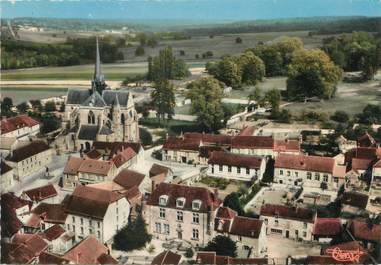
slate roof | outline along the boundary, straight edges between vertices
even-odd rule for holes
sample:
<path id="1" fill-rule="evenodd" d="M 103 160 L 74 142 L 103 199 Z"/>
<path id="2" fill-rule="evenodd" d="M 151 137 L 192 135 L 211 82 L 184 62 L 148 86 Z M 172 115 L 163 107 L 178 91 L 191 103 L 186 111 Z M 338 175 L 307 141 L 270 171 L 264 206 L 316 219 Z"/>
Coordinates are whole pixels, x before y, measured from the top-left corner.
<path id="1" fill-rule="evenodd" d="M 91 94 L 91 91 L 89 90 L 71 89 L 68 92 L 66 102 L 66 104 L 80 104 L 86 100 Z"/>
<path id="2" fill-rule="evenodd" d="M 68 213 L 72 214 L 92 217 L 98 219 L 103 219 L 109 205 L 110 204 L 120 199 L 124 198 L 125 195 L 114 192 L 106 190 L 100 189 L 95 188 L 87 186 L 77 186 L 72 194 L 68 200 L 66 209 Z"/>
<path id="3" fill-rule="evenodd" d="M 92 141 L 96 140 L 97 132 L 98 134 L 98 129 L 99 129 L 97 125 L 81 125 L 78 134 L 78 139 L 83 140 L 88 140 Z"/>
<path id="4" fill-rule="evenodd" d="M 0 166 L 0 174 L 2 175 L 12 170 L 12 167 L 11 167 L 6 163 L 2 160 L 1 159 Z"/>
<path id="5" fill-rule="evenodd" d="M 126 107 L 128 103 L 129 96 L 129 92 L 128 91 L 118 90 L 105 90 L 102 92 L 102 96 L 105 103 L 110 106 L 114 104 L 116 104 L 116 97 L 118 97 L 118 99 L 120 106 L 122 106 Z"/>
<path id="6" fill-rule="evenodd" d="M 30 198 L 30 200 L 38 202 L 55 196 L 58 194 L 56 190 L 52 184 L 48 184 L 48 185 L 43 186 L 28 190 L 23 192 L 24 193 Z"/>
<path id="7" fill-rule="evenodd" d="M 87 99 L 80 104 L 83 106 L 98 107 L 102 107 L 106 106 L 106 104 L 101 95 L 96 91 L 95 90 Z"/>
<path id="8" fill-rule="evenodd" d="M 41 153 L 51 148 L 44 141 L 38 140 L 39 141 L 34 141 L 26 145 L 16 149 L 12 152 L 10 156 L 8 156 L 6 160 L 8 160 L 14 162 L 19 162 L 37 154 Z"/>
<path id="9" fill-rule="evenodd" d="M 109 135 L 113 133 L 113 131 L 109 128 L 106 126 L 102 126 L 99 132 L 100 135 Z"/>
<path id="10" fill-rule="evenodd" d="M 208 164 L 226 165 L 231 166 L 241 167 L 245 167 L 253 169 L 259 169 L 261 165 L 263 159 L 260 157 L 230 153 L 222 151 L 214 151 L 208 161 Z"/>
<path id="11" fill-rule="evenodd" d="M 175 208 L 176 206 L 176 198 L 185 198 L 185 206 L 181 209 L 188 210 L 192 210 L 192 202 L 195 200 L 201 200 L 200 212 L 205 212 L 211 209 L 215 209 L 221 205 L 221 199 L 217 198 L 215 193 L 211 192 L 209 189 L 202 187 L 196 187 L 176 184 L 162 183 L 157 186 L 157 187 L 153 192 L 147 202 L 147 206 L 148 205 L 158 206 L 160 196 L 167 195 L 168 199 L 166 207 Z"/>
<path id="12" fill-rule="evenodd" d="M 267 216 L 278 216 L 279 218 L 283 218 L 287 219 L 296 220 L 300 221 L 313 223 L 314 221 L 314 213 L 312 210 L 305 208 L 289 207 L 289 206 L 270 204 L 266 204 L 262 206 L 260 211 L 260 215 Z"/>
<path id="13" fill-rule="evenodd" d="M 171 251 L 167 250 L 160 253 L 156 256 L 154 258 L 151 263 L 151 265 L 175 265 L 179 264 L 181 259 L 181 255 L 174 253 Z"/>
<path id="14" fill-rule="evenodd" d="M 16 130 L 21 128 L 28 127 L 32 127 L 39 124 L 39 122 L 30 117 L 26 115 L 18 115 L 20 116 L 12 117 L 7 119 L 1 120 L 0 127 L 0 132 L 1 134 L 5 134 Z"/>

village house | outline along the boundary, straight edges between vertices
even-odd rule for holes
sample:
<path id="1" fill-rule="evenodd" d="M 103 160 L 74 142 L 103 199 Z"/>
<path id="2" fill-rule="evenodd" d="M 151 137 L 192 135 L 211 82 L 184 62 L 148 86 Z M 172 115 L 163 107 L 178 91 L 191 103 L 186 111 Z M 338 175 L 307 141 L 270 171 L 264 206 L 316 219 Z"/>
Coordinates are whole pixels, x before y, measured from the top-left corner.
<path id="1" fill-rule="evenodd" d="M 36 205 L 42 201 L 47 202 L 54 202 L 54 198 L 58 195 L 56 188 L 51 184 L 47 184 L 49 185 L 46 185 L 28 190 L 22 192 L 21 197 L 23 199 L 31 201 Z"/>
<path id="2" fill-rule="evenodd" d="M 74 234 L 71 232 L 66 232 L 66 231 L 61 225 L 55 224 L 41 233 L 39 235 L 44 238 L 44 239 L 48 244 L 48 251 L 51 252 L 58 254 L 63 254 L 69 249 L 70 249 L 74 241 Z"/>
<path id="3" fill-rule="evenodd" d="M 336 190 L 345 183 L 345 166 L 337 165 L 335 160 L 333 158 L 302 155 L 295 155 L 281 154 L 275 158 L 274 173 L 274 182 L 282 184 L 321 188 L 323 184 L 321 183 L 326 183 L 326 189 L 331 190 Z"/>
<path id="4" fill-rule="evenodd" d="M 311 241 L 313 234 L 312 234 L 314 223 L 315 218 L 315 214 L 312 210 L 305 208 L 268 204 L 266 204 L 261 207 L 260 214 L 260 219 L 263 220 L 266 226 L 266 234 L 277 234 L 285 238 L 289 238 L 297 240 Z"/>
<path id="5" fill-rule="evenodd" d="M 343 228 L 340 218 L 316 218 L 314 223 L 313 230 L 312 235 L 313 233 L 313 239 L 318 241 L 320 242 L 324 242 L 328 243 L 334 238 L 341 235 Z"/>
<path id="6" fill-rule="evenodd" d="M 14 175 L 12 167 L 11 167 L 5 162 L 1 159 L 0 166 L 0 172 L 1 178 L 0 183 L 2 190 L 2 192 L 7 192 L 14 184 Z"/>
<path id="7" fill-rule="evenodd" d="M 178 240 L 184 240 L 195 246 L 205 246 L 213 236 L 213 225 L 216 212 L 222 202 L 218 199 L 217 195 L 206 188 L 165 183 L 161 183 L 153 192 L 148 199 L 144 208 L 143 214 L 146 221 L 148 231 L 154 238 L 165 241 L 173 239 Z"/>
<path id="8" fill-rule="evenodd" d="M 84 185 L 97 183 L 104 182 L 110 180 L 114 178 L 118 171 L 115 165 L 112 161 L 107 161 L 75 157 L 70 157 L 67 162 L 64 169 L 63 174 L 63 188 L 68 190 L 72 190 L 76 188 L 79 184 Z"/>
<path id="9" fill-rule="evenodd" d="M 112 180 L 116 183 L 123 187 L 124 189 L 129 190 L 135 187 L 138 188 L 139 192 L 144 195 L 151 193 L 151 183 L 148 177 L 149 176 L 147 176 L 136 171 L 126 169 L 122 171 Z"/>
<path id="10" fill-rule="evenodd" d="M 287 140 L 289 139 L 281 140 L 276 140 L 270 136 L 236 136 L 232 138 L 231 147 L 231 152 L 239 154 L 252 155 L 267 157 L 275 157 L 281 153 L 290 154 L 295 154 L 297 155 L 301 153 L 300 148 L 300 144 L 299 140 Z"/>
<path id="11" fill-rule="evenodd" d="M 63 258 L 67 259 L 73 264 L 118 264 L 117 260 L 114 259 L 110 254 L 110 249 L 99 241 L 98 239 L 91 235 L 89 235 L 84 239 L 80 242 L 74 246 L 63 255 Z"/>
<path id="12" fill-rule="evenodd" d="M 254 181 L 261 180 L 265 171 L 266 167 L 266 159 L 260 157 L 244 155 L 237 154 L 220 151 L 214 151 L 211 155 L 208 162 L 209 166 L 208 165 L 207 175 L 214 177 L 227 179 L 231 180 L 250 181 Z"/>
<path id="13" fill-rule="evenodd" d="M 196 257 L 195 264 L 216 265 L 243 264 L 255 264 L 257 265 L 274 264 L 269 262 L 268 258 L 234 258 L 229 256 L 225 256 L 217 255 L 216 252 L 208 251 L 198 251 Z"/>
<path id="14" fill-rule="evenodd" d="M 2 263 L 11 264 L 39 264 L 39 257 L 41 253 L 48 249 L 48 245 L 43 238 L 36 234 L 16 234 L 10 243 L 5 243 L 2 246 Z"/>
<path id="15" fill-rule="evenodd" d="M 67 218 L 67 214 L 65 210 L 65 205 L 61 204 L 62 203 L 54 204 L 42 202 L 36 207 L 32 209 L 31 213 L 37 217 L 38 217 L 38 224 L 41 228 L 42 231 L 51 227 L 55 225 L 59 225 L 65 228 L 66 218 Z"/>
<path id="16" fill-rule="evenodd" d="M 262 220 L 251 218 L 246 217 L 238 216 L 236 212 L 226 207 L 220 207 L 217 211 L 216 217 L 214 223 L 214 229 L 216 234 L 221 234 L 227 236 L 236 242 L 238 251 L 243 254 L 240 256 L 251 257 L 261 257 L 265 256 L 267 247 L 266 246 L 266 229 L 265 225 Z"/>
<path id="17" fill-rule="evenodd" d="M 151 189 L 152 192 L 160 183 L 165 182 L 171 182 L 173 179 L 173 171 L 168 167 L 167 167 L 154 163 L 151 167 L 149 171 L 149 176 L 152 184 Z"/>
<path id="18" fill-rule="evenodd" d="M 381 208 L 381 160 L 380 160 L 375 164 L 373 165 L 372 174 L 372 179 L 369 194 L 369 201 L 371 205 L 378 208 L 380 212 Z"/>
<path id="19" fill-rule="evenodd" d="M 74 233 L 77 242 L 93 234 L 100 242 L 107 242 L 112 239 L 118 230 L 126 225 L 127 225 L 130 212 L 130 205 L 124 193 L 121 193 L 85 186 L 78 185 L 66 203 L 66 211 L 68 215 L 66 219 L 66 230 Z"/>
<path id="20" fill-rule="evenodd" d="M 151 263 L 151 265 L 177 265 L 181 263 L 182 257 L 182 256 L 173 252 L 169 250 L 167 250 L 160 253 L 156 256 L 154 258 Z"/>
<path id="21" fill-rule="evenodd" d="M 14 176 L 16 180 L 21 181 L 27 176 L 29 176 L 35 173 L 44 168 L 49 168 L 47 167 L 52 161 L 53 149 L 48 146 L 44 141 L 33 141 L 26 145 L 16 149 L 12 151 L 6 159 L 6 162 L 12 167 L 14 172 Z"/>
<path id="22" fill-rule="evenodd" d="M 15 138 L 21 140 L 28 140 L 30 136 L 34 136 L 40 132 L 40 123 L 37 121 L 26 115 L 20 115 L 18 116 L 9 118 L 1 120 L 0 130 L 1 132 L 1 138 Z"/>
<path id="23" fill-rule="evenodd" d="M 377 252 L 376 248 L 379 248 L 381 243 L 381 225 L 374 224 L 369 221 L 368 222 L 359 220 L 351 220 L 348 225 L 348 229 L 352 236 L 358 241 L 362 242 L 363 246 L 368 250 L 371 252 L 375 251 Z"/>

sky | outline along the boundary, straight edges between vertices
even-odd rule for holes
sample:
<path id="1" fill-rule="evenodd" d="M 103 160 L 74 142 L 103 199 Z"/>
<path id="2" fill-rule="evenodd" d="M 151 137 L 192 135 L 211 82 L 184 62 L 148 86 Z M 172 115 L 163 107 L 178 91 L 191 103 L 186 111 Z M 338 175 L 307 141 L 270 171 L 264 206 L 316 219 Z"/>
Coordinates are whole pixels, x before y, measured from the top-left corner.
<path id="1" fill-rule="evenodd" d="M 305 17 L 328 16 L 381 16 L 381 0 L 0 0 L 2 17 L 6 18 L 25 17 L 81 18 L 102 19 L 166 19 L 203 20 L 237 21 L 248 20 Z"/>

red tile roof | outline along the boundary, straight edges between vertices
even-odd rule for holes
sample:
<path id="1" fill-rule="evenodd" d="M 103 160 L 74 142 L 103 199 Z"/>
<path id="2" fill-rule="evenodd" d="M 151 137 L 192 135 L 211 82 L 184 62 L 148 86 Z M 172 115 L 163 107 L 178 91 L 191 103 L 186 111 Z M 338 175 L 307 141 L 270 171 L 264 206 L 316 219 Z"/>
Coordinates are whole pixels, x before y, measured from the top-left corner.
<path id="1" fill-rule="evenodd" d="M 27 248 L 31 250 L 34 255 L 35 256 L 39 256 L 43 251 L 47 249 L 48 245 L 44 240 L 43 238 L 36 234 L 17 234 L 13 237 L 12 242 L 14 244 L 23 244 L 27 246 Z"/>
<path id="2" fill-rule="evenodd" d="M 19 162 L 35 155 L 43 152 L 50 149 L 49 145 L 47 145 L 44 141 L 38 140 L 39 141 L 34 141 L 26 145 L 21 147 L 14 150 L 13 151 L 6 159 L 7 160 L 14 162 Z"/>
<path id="3" fill-rule="evenodd" d="M 333 174 L 335 165 L 335 161 L 333 158 L 325 157 L 314 156 L 300 155 L 285 154 L 281 154 L 275 158 L 275 163 L 274 168 L 281 168 L 301 170 L 306 171 L 323 172 Z"/>
<path id="4" fill-rule="evenodd" d="M 317 236 L 321 236 L 325 237 L 325 236 L 329 237 L 333 236 L 338 235 L 341 233 L 342 229 L 342 225 L 340 219 L 341 218 L 316 218 L 314 225 L 313 231 L 313 235 Z"/>
<path id="5" fill-rule="evenodd" d="M 375 163 L 373 167 L 376 168 L 381 168 L 381 159 L 379 160 Z"/>
<path id="6" fill-rule="evenodd" d="M 43 221 L 48 223 L 63 224 L 65 223 L 67 217 L 67 213 L 65 211 L 65 206 L 61 204 L 53 204 L 41 203 L 31 211 L 34 212 L 32 213 L 39 215 L 43 220 Z"/>
<path id="7" fill-rule="evenodd" d="M 64 174 L 75 175 L 79 174 L 78 173 L 78 171 L 81 165 L 84 160 L 84 158 L 76 157 L 69 157 L 68 161 L 67 162 L 63 171 Z"/>
<path id="8" fill-rule="evenodd" d="M 123 170 L 115 177 L 113 181 L 118 184 L 122 186 L 127 189 L 137 186 L 138 188 L 143 181 L 145 177 L 145 175 L 135 171 L 126 169 L 124 170 Z"/>
<path id="9" fill-rule="evenodd" d="M 154 258 L 151 263 L 151 265 L 175 265 L 179 264 L 182 256 L 171 251 L 167 250 L 160 253 L 156 256 Z"/>
<path id="10" fill-rule="evenodd" d="M 352 161 L 352 170 L 366 170 L 372 165 L 373 159 L 367 159 L 353 158 Z"/>
<path id="11" fill-rule="evenodd" d="M 66 259 L 61 256 L 52 253 L 46 252 L 42 252 L 40 256 L 39 257 L 39 264 L 68 264 L 70 261 Z"/>
<path id="12" fill-rule="evenodd" d="M 86 156 L 91 159 L 98 159 L 102 157 L 101 153 L 96 150 L 97 149 L 94 149 L 90 150 L 90 151 L 86 153 Z"/>
<path id="13" fill-rule="evenodd" d="M 339 244 L 329 246 L 323 250 L 324 254 L 327 255 L 332 256 L 332 253 L 336 247 L 341 250 L 362 251 L 366 254 L 360 256 L 359 263 L 361 264 L 365 264 L 365 261 L 369 259 L 369 255 L 367 252 L 358 241 L 349 241 L 351 242 L 347 242 Z"/>
<path id="14" fill-rule="evenodd" d="M 102 220 L 110 204 L 120 199 L 124 198 L 123 194 L 115 192 L 81 185 L 82 186 L 77 186 L 68 201 L 66 209 L 68 213 L 76 215 L 88 216 Z"/>
<path id="15" fill-rule="evenodd" d="M 2 237 L 10 237 L 19 231 L 23 226 L 21 221 L 17 218 L 16 210 L 22 207 L 27 206 L 31 209 L 32 202 L 22 199 L 16 196 L 12 193 L 6 193 L 1 195 L 1 233 Z"/>
<path id="16" fill-rule="evenodd" d="M 287 140 L 274 140 L 274 150 L 278 152 L 289 152 L 291 151 L 296 152 L 300 152 L 300 142 L 297 140 L 291 140 L 285 139 Z"/>
<path id="17" fill-rule="evenodd" d="M 379 241 L 381 241 L 381 225 L 375 225 L 377 224 L 370 225 L 365 222 L 357 221 L 358 220 L 353 220 L 349 226 L 349 230 L 354 237 L 358 240 Z"/>
<path id="18" fill-rule="evenodd" d="M 226 256 L 222 256 L 216 255 L 216 252 L 208 251 L 201 251 L 197 253 L 196 262 L 194 263 L 198 264 L 219 265 L 240 264 L 251 264 L 260 265 L 269 264 L 267 258 L 234 258 Z"/>
<path id="19" fill-rule="evenodd" d="M 232 224 L 229 233 L 235 235 L 254 238 L 259 238 L 261 231 L 263 221 L 258 219 L 251 218 L 245 217 L 237 216 L 233 219 Z"/>
<path id="20" fill-rule="evenodd" d="M 1 134 L 5 134 L 21 128 L 28 127 L 32 127 L 36 125 L 41 124 L 39 122 L 26 115 L 22 115 L 14 117 L 3 120 L 1 120 L 0 131 L 1 129 Z"/>
<path id="21" fill-rule="evenodd" d="M 171 171 L 173 171 L 170 168 L 154 163 L 151 168 L 149 172 L 150 177 L 151 177 L 161 174 L 165 174 L 165 176 Z"/>
<path id="22" fill-rule="evenodd" d="M 353 262 L 344 262 L 335 260 L 331 255 L 327 256 L 319 256 L 315 255 L 317 256 L 307 256 L 304 263 L 302 264 L 330 264 L 328 265 L 335 264 L 353 264 Z"/>
<path id="23" fill-rule="evenodd" d="M 112 158 L 112 160 L 117 168 L 118 168 L 124 164 L 137 155 L 132 148 L 129 147 L 120 152 Z"/>
<path id="24" fill-rule="evenodd" d="M 255 130 L 255 127 L 253 126 L 247 126 L 243 129 L 242 129 L 239 135 L 242 136 L 252 136 Z"/>
<path id="25" fill-rule="evenodd" d="M 348 205 L 362 209 L 365 209 L 367 205 L 368 201 L 368 195 L 353 191 L 343 192 L 341 199 L 341 202 L 346 205 Z"/>
<path id="26" fill-rule="evenodd" d="M 264 136 L 237 136 L 232 139 L 232 148 L 249 149 L 273 149 L 274 147 L 274 141 L 272 137 Z"/>
<path id="27" fill-rule="evenodd" d="M 64 254 L 64 258 L 69 260 L 77 264 L 101 264 L 99 258 L 102 260 L 106 260 L 104 257 L 100 258 L 103 255 L 108 255 L 108 248 L 97 240 L 94 236 L 89 236 L 83 240 L 76 245 Z"/>
<path id="28" fill-rule="evenodd" d="M 93 149 L 95 149 L 100 153 L 109 157 L 109 159 L 119 152 L 129 147 L 133 149 L 137 155 L 142 147 L 140 143 L 128 142 L 112 142 L 94 141 L 93 145 Z"/>
<path id="29" fill-rule="evenodd" d="M 313 223 L 314 221 L 314 213 L 312 210 L 305 208 L 291 207 L 282 205 L 266 204 L 261 207 L 260 215 L 267 216 L 274 216 L 272 217 L 278 216 L 279 218 L 283 218 L 287 219 L 296 220 L 300 221 Z"/>
<path id="30" fill-rule="evenodd" d="M 197 139 L 187 139 L 187 140 L 180 138 L 173 137 L 169 137 L 165 142 L 163 146 L 163 149 L 166 150 L 183 150 L 194 151 L 198 152 L 200 144 L 200 141 Z"/>
<path id="31" fill-rule="evenodd" d="M 245 167 L 253 169 L 259 169 L 262 163 L 263 158 L 254 156 L 235 154 L 222 151 L 214 151 L 208 161 L 208 164 L 226 165 L 231 166 L 241 167 Z"/>
<path id="32" fill-rule="evenodd" d="M 65 231 L 65 230 L 61 225 L 55 224 L 43 232 L 44 235 L 47 240 L 52 241 L 58 238 L 67 231 Z"/>
<path id="33" fill-rule="evenodd" d="M 97 259 L 97 260 L 99 263 L 100 264 L 118 264 L 118 261 L 111 256 L 112 255 L 106 254 L 101 254 Z"/>
<path id="34" fill-rule="evenodd" d="M 231 143 L 232 136 L 226 135 L 209 134 L 199 133 L 185 133 L 183 137 L 186 140 L 197 140 L 198 142 L 202 141 L 205 144 L 211 144 L 226 145 L 230 145 Z"/>
<path id="35" fill-rule="evenodd" d="M 39 187 L 29 190 L 22 192 L 25 194 L 30 198 L 30 200 L 37 202 L 53 197 L 57 196 L 58 193 L 52 184 L 48 184 L 50 185 L 47 185 Z"/>
<path id="36" fill-rule="evenodd" d="M 208 211 L 211 209 L 215 209 L 221 205 L 221 200 L 217 198 L 215 194 L 208 189 L 203 187 L 196 187 L 183 185 L 164 183 L 160 183 L 151 195 L 147 202 L 147 205 L 151 205 L 158 206 L 160 196 L 167 195 L 168 199 L 166 207 L 175 208 L 176 206 L 176 198 L 185 198 L 185 204 L 183 208 L 184 209 L 188 210 L 192 209 L 192 202 L 195 200 L 200 200 L 201 202 L 200 211 Z"/>
<path id="37" fill-rule="evenodd" d="M 112 168 L 113 167 L 113 163 L 109 161 L 104 161 L 89 159 L 85 159 L 81 164 L 78 170 L 80 172 L 84 173 L 88 173 L 97 175 L 101 175 L 106 176 Z"/>
<path id="38" fill-rule="evenodd" d="M 376 147 L 377 143 L 375 139 L 367 132 L 364 132 L 366 133 L 357 139 L 358 146 L 363 147 Z"/>
<path id="39" fill-rule="evenodd" d="M 33 263 L 37 257 L 35 255 L 31 249 L 27 246 L 25 244 L 3 243 L 2 245 L 1 262 L 5 264 L 24 264 Z"/>
<path id="40" fill-rule="evenodd" d="M 225 219 L 232 219 L 237 216 L 237 212 L 233 210 L 228 207 L 219 207 L 218 212 L 217 210 L 216 218 Z"/>

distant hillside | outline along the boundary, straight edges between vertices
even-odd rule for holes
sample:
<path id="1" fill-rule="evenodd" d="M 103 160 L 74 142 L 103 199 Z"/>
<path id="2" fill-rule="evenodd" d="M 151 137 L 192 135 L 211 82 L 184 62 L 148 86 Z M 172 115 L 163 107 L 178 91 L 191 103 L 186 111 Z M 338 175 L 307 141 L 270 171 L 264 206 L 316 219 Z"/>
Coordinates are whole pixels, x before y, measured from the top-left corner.
<path id="1" fill-rule="evenodd" d="M 210 27 L 193 28 L 184 30 L 185 33 L 191 36 L 219 35 L 222 34 L 247 33 L 274 32 L 299 31 L 310 31 L 315 34 L 333 34 L 356 31 L 381 32 L 381 17 L 316 17 L 314 18 L 304 18 L 272 20 L 263 20 L 238 22 Z"/>

